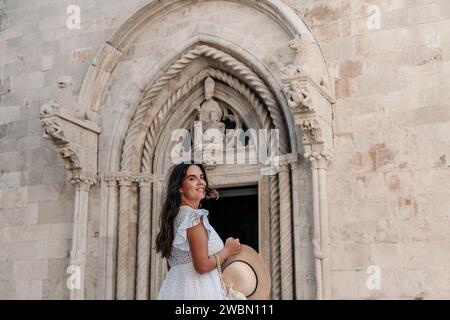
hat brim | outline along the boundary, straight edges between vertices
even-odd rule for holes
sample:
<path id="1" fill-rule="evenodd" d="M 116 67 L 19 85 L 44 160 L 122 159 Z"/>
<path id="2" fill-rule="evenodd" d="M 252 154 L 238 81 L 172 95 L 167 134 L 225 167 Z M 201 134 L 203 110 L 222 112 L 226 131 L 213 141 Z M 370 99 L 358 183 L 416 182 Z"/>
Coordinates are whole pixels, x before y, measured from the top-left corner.
<path id="1" fill-rule="evenodd" d="M 233 263 L 238 261 L 243 262 L 249 265 L 253 270 L 256 276 L 256 289 L 251 295 L 247 296 L 247 300 L 265 300 L 270 299 L 271 284 L 271 280 L 270 273 L 263 259 L 254 249 L 249 246 L 242 244 L 240 252 L 238 254 L 231 256 L 224 262 L 222 266 L 222 270 L 225 271 L 227 267 Z"/>

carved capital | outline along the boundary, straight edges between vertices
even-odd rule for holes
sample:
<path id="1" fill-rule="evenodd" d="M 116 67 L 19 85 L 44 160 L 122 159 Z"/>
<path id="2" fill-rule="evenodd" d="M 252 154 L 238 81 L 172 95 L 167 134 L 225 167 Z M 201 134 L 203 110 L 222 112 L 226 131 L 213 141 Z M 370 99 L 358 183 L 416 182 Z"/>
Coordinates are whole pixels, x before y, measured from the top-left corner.
<path id="1" fill-rule="evenodd" d="M 79 173 L 74 173 L 76 174 L 72 174 L 70 178 L 70 182 L 75 185 L 77 190 L 89 191 L 91 187 L 97 183 L 97 176 L 93 174 Z"/>
<path id="2" fill-rule="evenodd" d="M 326 149 L 323 150 L 319 152 L 304 153 L 304 157 L 305 159 L 311 162 L 311 167 L 314 169 L 328 169 L 329 164 L 331 163 L 333 159 L 333 155 L 331 151 Z"/>
<path id="3" fill-rule="evenodd" d="M 134 177 L 134 181 L 138 183 L 139 187 L 143 187 L 150 188 L 152 184 L 153 180 L 153 177 L 147 175 L 143 176 L 145 175 L 141 176 L 138 176 Z"/>
<path id="4" fill-rule="evenodd" d="M 122 175 L 117 177 L 117 181 L 119 182 L 119 186 L 132 186 L 135 180 L 133 176 L 132 175 L 124 174 Z"/>
<path id="5" fill-rule="evenodd" d="M 117 186 L 117 182 L 118 182 L 116 177 L 114 176 L 103 176 L 103 180 L 106 182 L 108 187 L 115 187 Z"/>

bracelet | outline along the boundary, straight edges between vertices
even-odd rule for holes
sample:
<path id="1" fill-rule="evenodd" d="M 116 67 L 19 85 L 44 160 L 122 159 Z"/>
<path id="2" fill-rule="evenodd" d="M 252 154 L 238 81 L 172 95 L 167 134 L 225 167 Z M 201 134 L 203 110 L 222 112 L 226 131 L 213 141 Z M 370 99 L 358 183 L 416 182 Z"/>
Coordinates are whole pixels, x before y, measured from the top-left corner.
<path id="1" fill-rule="evenodd" d="M 213 254 L 214 257 L 216 261 L 216 264 L 219 274 L 222 274 L 221 266 L 219 256 L 217 254 Z"/>
<path id="2" fill-rule="evenodd" d="M 223 291 L 226 292 L 226 287 L 223 278 L 222 271 L 221 267 L 220 260 L 217 254 L 213 254 L 214 257 L 216 261 L 216 265 L 220 280 L 222 288 Z"/>

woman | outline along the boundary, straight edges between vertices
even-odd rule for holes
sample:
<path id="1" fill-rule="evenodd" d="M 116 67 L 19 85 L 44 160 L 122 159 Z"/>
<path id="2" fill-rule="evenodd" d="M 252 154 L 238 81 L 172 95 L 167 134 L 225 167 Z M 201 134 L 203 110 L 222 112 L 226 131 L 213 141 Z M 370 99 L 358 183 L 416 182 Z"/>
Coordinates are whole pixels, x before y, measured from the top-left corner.
<path id="1" fill-rule="evenodd" d="M 169 177 L 166 196 L 160 216 L 160 230 L 156 240 L 156 246 L 157 252 L 161 252 L 162 256 L 168 259 L 170 269 L 163 283 L 159 293 L 158 299 L 175 299 L 179 300 L 190 299 L 194 300 L 223 299 L 223 293 L 218 272 L 216 268 L 217 259 L 222 262 L 232 255 L 239 253 L 240 249 L 239 239 L 228 238 L 224 245 L 218 234 L 208 222 L 208 211 L 204 209 L 199 209 L 200 200 L 218 193 L 210 188 L 204 167 L 200 164 L 182 163 L 173 167 Z"/>

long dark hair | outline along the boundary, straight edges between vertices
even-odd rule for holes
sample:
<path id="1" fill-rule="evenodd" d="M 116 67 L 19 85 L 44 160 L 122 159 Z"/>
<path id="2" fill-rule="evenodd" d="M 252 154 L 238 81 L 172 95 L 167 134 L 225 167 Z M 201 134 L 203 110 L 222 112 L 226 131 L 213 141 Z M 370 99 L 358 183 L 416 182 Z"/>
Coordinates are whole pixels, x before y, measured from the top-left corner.
<path id="1" fill-rule="evenodd" d="M 207 198 L 217 197 L 218 194 L 216 189 L 211 188 L 204 167 L 200 164 L 198 164 L 193 162 L 183 163 L 175 165 L 171 168 L 166 188 L 165 197 L 161 210 L 159 220 L 160 226 L 160 230 L 156 238 L 156 251 L 162 253 L 162 257 L 169 258 L 171 254 L 172 245 L 174 238 L 174 222 L 179 210 L 181 202 L 181 196 L 179 190 L 181 188 L 188 169 L 191 165 L 197 165 L 203 173 L 206 184 L 205 193 Z"/>

